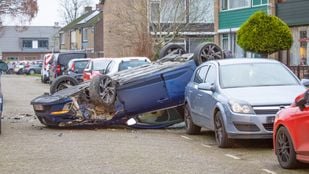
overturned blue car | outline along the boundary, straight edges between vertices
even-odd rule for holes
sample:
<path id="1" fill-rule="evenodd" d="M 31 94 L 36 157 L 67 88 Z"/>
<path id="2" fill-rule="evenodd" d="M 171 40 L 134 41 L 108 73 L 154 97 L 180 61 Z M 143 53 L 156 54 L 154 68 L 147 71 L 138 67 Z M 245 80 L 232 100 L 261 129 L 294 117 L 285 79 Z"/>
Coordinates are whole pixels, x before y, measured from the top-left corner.
<path id="1" fill-rule="evenodd" d="M 208 60 L 219 59 L 223 58 L 223 53 L 219 46 L 212 43 L 203 43 L 198 46 L 194 53 L 185 53 L 184 49 L 179 45 L 171 44 L 166 45 L 160 52 L 160 59 L 153 63 L 119 72 L 111 76 L 101 75 L 81 84 L 64 89 L 53 94 L 45 94 L 34 99 L 31 103 L 32 104 L 36 115 L 42 124 L 51 127 L 63 127 L 85 125 L 99 125 L 103 126 L 118 125 L 127 125 L 140 128 L 160 128 L 169 126 L 183 121 L 183 108 L 185 87 L 190 80 L 195 68 L 200 64 Z"/>

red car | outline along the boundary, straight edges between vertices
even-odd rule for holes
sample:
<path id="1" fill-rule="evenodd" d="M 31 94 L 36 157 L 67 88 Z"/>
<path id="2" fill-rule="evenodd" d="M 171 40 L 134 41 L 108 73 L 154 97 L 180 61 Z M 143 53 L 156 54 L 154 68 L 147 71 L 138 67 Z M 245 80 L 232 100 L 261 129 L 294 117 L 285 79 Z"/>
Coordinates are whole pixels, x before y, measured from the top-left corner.
<path id="1" fill-rule="evenodd" d="M 295 168 L 301 163 L 309 163 L 309 89 L 303 94 L 299 95 L 295 100 L 291 107 L 279 111 L 276 117 L 274 125 L 273 141 L 274 145 L 274 149 L 277 156 L 279 162 L 282 167 L 288 169 Z"/>

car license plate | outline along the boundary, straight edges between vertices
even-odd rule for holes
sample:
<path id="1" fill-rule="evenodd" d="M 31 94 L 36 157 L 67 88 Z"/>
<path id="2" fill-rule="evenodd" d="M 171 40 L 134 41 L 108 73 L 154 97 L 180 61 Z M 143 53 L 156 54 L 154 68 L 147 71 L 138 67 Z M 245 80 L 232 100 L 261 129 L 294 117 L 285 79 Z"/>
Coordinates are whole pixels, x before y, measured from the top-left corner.
<path id="1" fill-rule="evenodd" d="M 45 110 L 44 109 L 43 105 L 34 105 L 34 110 L 39 111 Z"/>
<path id="2" fill-rule="evenodd" d="M 267 117 L 266 122 L 269 123 L 274 123 L 275 117 L 276 116 L 271 116 L 273 117 Z"/>

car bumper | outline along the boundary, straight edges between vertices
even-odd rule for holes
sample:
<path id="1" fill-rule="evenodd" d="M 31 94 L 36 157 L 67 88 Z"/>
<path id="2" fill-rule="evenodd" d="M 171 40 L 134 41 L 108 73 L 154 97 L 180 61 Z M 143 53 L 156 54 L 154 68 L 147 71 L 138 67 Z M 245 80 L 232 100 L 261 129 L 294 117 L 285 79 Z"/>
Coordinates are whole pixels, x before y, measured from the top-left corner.
<path id="1" fill-rule="evenodd" d="M 265 115 L 247 114 L 239 114 L 229 111 L 226 112 L 226 130 L 228 134 L 229 138 L 238 139 L 270 139 L 272 138 L 274 119 L 275 119 L 275 115 L 269 114 Z"/>

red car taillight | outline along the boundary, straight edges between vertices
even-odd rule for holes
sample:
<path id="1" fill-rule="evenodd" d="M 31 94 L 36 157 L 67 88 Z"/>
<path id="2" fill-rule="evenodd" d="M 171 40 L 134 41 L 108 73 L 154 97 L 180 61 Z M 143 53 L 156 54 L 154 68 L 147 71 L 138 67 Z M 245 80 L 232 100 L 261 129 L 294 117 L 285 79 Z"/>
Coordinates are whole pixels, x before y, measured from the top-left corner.
<path id="1" fill-rule="evenodd" d="M 71 67 L 71 71 L 74 72 L 75 70 L 75 64 L 73 63 Z"/>
<path id="2" fill-rule="evenodd" d="M 83 74 L 83 81 L 85 81 L 90 80 L 91 74 L 91 72 L 88 72 L 84 71 Z"/>
<path id="3" fill-rule="evenodd" d="M 62 66 L 58 65 L 56 67 L 56 73 L 57 75 L 61 75 L 61 67 Z"/>

